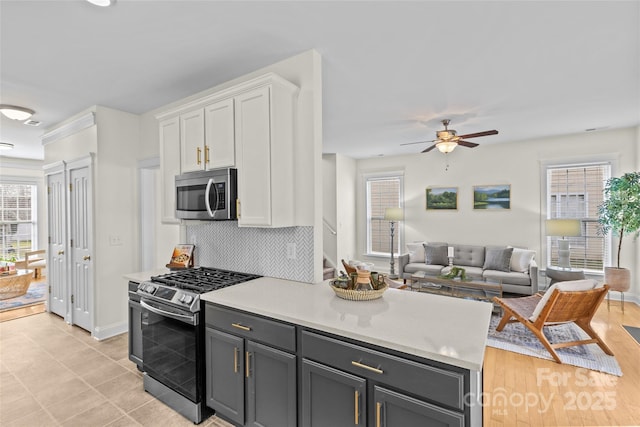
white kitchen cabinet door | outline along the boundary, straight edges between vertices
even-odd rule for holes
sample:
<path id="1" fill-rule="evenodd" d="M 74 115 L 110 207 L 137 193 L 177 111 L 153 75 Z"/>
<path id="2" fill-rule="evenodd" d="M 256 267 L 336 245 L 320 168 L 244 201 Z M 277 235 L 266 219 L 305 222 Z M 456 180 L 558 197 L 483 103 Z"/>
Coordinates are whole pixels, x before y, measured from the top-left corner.
<path id="1" fill-rule="evenodd" d="M 205 142 L 204 119 L 204 109 L 200 109 L 180 115 L 180 131 L 181 153 L 180 157 L 181 173 L 202 170 L 205 168 L 204 149 Z"/>
<path id="2" fill-rule="evenodd" d="M 270 92 L 269 87 L 263 87 L 256 90 L 236 97 L 237 112 L 236 119 L 237 152 L 238 170 L 238 195 L 239 203 L 238 222 L 239 226 L 271 226 L 271 156 L 270 141 L 269 98 Z"/>
<path id="3" fill-rule="evenodd" d="M 71 263 L 71 300 L 72 316 L 71 323 L 89 331 L 93 331 L 93 262 L 92 258 L 93 248 L 92 239 L 93 234 L 92 229 L 93 219 L 91 205 L 92 190 L 91 171 L 90 167 L 86 166 L 69 170 L 70 195 L 69 212 L 69 247 Z"/>
<path id="4" fill-rule="evenodd" d="M 181 174 L 180 165 L 181 154 L 180 137 L 180 121 L 179 117 L 176 117 L 164 120 L 159 123 L 160 160 L 161 176 L 161 207 L 162 205 L 161 219 L 162 223 L 178 223 L 175 214 L 176 207 L 175 176 Z"/>
<path id="5" fill-rule="evenodd" d="M 233 98 L 229 98 L 205 107 L 205 135 L 204 158 L 206 169 L 211 169 L 229 167 L 235 166 L 235 140 L 234 117 L 234 102 Z"/>
<path id="6" fill-rule="evenodd" d="M 67 283 L 67 269 L 66 246 L 67 239 L 66 226 L 66 183 L 64 165 L 59 172 L 47 175 L 47 192 L 48 238 L 48 251 L 47 278 L 49 287 L 48 302 L 49 311 L 67 319 L 67 307 L 69 291 Z"/>

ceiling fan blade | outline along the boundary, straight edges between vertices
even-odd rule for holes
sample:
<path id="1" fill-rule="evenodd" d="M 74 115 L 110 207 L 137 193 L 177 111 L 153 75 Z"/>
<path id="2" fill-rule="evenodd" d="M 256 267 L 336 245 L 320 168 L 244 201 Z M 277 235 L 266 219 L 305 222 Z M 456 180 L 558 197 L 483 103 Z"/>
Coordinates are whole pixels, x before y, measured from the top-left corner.
<path id="1" fill-rule="evenodd" d="M 435 144 L 431 146 L 422 151 L 421 153 L 425 153 L 430 151 L 434 149 L 436 146 Z"/>
<path id="2" fill-rule="evenodd" d="M 473 148 L 479 145 L 478 143 L 475 143 L 462 140 L 457 141 L 458 145 L 459 145 L 471 148 Z"/>
<path id="3" fill-rule="evenodd" d="M 413 142 L 399 144 L 402 146 L 407 145 L 409 145 L 419 144 L 433 142 L 436 140 L 425 140 L 427 141 L 423 141 Z"/>
<path id="4" fill-rule="evenodd" d="M 475 133 L 463 135 L 460 135 L 459 138 L 464 139 L 479 137 L 485 136 L 498 134 L 498 130 L 490 130 L 488 131 L 487 131 Z"/>

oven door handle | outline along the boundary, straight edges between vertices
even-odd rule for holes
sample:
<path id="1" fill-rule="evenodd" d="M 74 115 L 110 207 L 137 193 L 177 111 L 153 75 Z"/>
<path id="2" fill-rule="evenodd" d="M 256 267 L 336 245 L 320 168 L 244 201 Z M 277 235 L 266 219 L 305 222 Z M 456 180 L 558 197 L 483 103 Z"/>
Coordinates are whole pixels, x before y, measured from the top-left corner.
<path id="1" fill-rule="evenodd" d="M 151 312 L 157 314 L 161 316 L 167 317 L 193 325 L 197 325 L 198 321 L 197 320 L 197 314 L 189 315 L 183 315 L 176 313 L 169 312 L 153 306 L 148 304 L 145 300 L 141 300 L 140 305 Z"/>

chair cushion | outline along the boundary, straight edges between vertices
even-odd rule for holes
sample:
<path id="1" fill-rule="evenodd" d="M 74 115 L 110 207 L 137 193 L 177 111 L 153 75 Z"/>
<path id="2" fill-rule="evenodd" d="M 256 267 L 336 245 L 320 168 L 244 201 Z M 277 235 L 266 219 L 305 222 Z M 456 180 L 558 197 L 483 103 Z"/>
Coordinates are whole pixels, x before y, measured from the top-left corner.
<path id="1" fill-rule="evenodd" d="M 492 281 L 499 281 L 502 283 L 517 285 L 530 286 L 531 284 L 531 279 L 528 273 L 518 272 L 510 271 L 512 272 L 507 272 L 495 270 L 484 270 L 482 277 L 487 280 Z"/>
<path id="2" fill-rule="evenodd" d="M 428 265 L 424 263 L 408 263 L 404 268 L 403 272 L 410 275 L 417 272 L 422 271 L 429 275 L 436 276 L 440 274 L 443 267 L 442 265 Z"/>
<path id="3" fill-rule="evenodd" d="M 454 251 L 454 257 L 453 261 L 454 265 L 463 267 L 470 266 L 482 268 L 485 260 L 485 246 L 469 245 L 453 245 Z"/>
<path id="4" fill-rule="evenodd" d="M 424 246 L 425 242 L 416 242 L 414 243 L 407 243 L 406 245 L 409 255 L 409 263 L 413 263 L 418 262 L 425 263 L 425 251 Z"/>
<path id="5" fill-rule="evenodd" d="M 505 248 L 501 249 L 495 248 L 488 248 L 486 252 L 485 262 L 483 268 L 486 270 L 495 270 L 500 271 L 509 272 L 510 270 L 511 259 L 514 248 Z"/>
<path id="6" fill-rule="evenodd" d="M 445 245 L 438 245 L 424 244 L 425 254 L 425 263 L 429 265 L 448 265 L 448 254 L 447 249 L 449 248 Z"/>
<path id="7" fill-rule="evenodd" d="M 529 268 L 531 262 L 535 256 L 535 251 L 517 248 L 514 248 L 512 253 L 510 265 L 510 270 L 517 272 L 527 272 Z"/>
<path id="8" fill-rule="evenodd" d="M 536 306 L 529 320 L 535 322 L 544 308 L 551 296 L 554 290 L 557 289 L 564 292 L 579 291 L 583 291 L 601 287 L 595 280 L 589 279 L 585 279 L 581 280 L 569 281 L 555 283 L 547 289 L 545 293 Z"/>

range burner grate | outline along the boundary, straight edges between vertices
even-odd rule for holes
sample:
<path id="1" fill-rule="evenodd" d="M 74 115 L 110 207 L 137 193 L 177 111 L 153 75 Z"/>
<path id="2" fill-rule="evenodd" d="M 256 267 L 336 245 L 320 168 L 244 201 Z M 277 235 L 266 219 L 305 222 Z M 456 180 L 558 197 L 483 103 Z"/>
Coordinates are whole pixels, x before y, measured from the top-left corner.
<path id="1" fill-rule="evenodd" d="M 262 276 L 257 275 L 226 270 L 203 267 L 193 269 L 189 269 L 151 277 L 152 281 L 161 283 L 165 285 L 183 289 L 186 289 L 201 293 L 207 292 L 240 283 L 257 278 Z"/>

